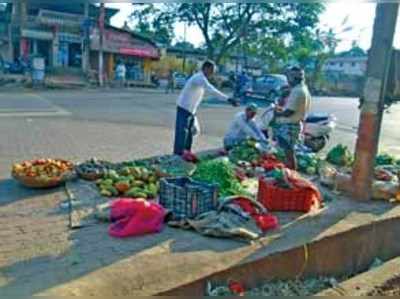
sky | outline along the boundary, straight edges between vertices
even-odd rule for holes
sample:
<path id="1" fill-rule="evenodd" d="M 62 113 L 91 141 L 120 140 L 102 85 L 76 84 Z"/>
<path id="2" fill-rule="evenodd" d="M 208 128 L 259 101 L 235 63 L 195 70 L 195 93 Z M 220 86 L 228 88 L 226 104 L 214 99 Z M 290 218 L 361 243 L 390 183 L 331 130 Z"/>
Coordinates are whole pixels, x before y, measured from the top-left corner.
<path id="1" fill-rule="evenodd" d="M 360 47 L 367 49 L 371 46 L 372 30 L 375 13 L 375 3 L 358 3 L 353 1 L 346 3 L 341 2 L 337 3 L 330 3 L 326 4 L 326 9 L 320 18 L 320 27 L 324 29 L 331 28 L 337 33 L 339 38 L 342 40 L 339 44 L 337 51 L 343 51 L 348 50 L 351 46 L 353 41 L 357 41 Z M 113 17 L 112 24 L 119 27 L 123 25 L 125 21 L 132 11 L 132 6 L 128 3 L 114 3 L 107 6 L 121 9 L 120 13 Z M 192 27 L 187 29 L 187 40 L 197 46 L 203 43 L 200 33 L 196 27 Z M 394 44 L 396 48 L 400 48 L 400 15 L 397 24 L 396 34 Z M 175 27 L 175 33 L 178 40 L 183 40 L 184 32 L 183 24 Z M 345 32 L 342 31 L 350 26 L 352 30 Z"/>

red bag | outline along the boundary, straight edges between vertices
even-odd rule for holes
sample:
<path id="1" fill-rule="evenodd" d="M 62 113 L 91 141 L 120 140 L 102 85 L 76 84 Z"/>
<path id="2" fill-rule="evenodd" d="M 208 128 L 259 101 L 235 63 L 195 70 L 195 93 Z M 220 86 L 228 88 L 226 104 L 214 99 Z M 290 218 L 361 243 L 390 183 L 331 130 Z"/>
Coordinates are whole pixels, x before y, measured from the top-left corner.
<path id="1" fill-rule="evenodd" d="M 111 207 L 111 213 L 110 218 L 115 222 L 109 226 L 109 234 L 113 237 L 123 238 L 125 237 L 142 235 L 150 233 L 155 233 L 159 232 L 163 229 L 166 212 L 164 208 L 158 204 L 153 202 L 148 202 L 143 199 L 134 199 L 123 198 L 113 201 Z"/>
<path id="2" fill-rule="evenodd" d="M 274 182 L 267 181 L 261 177 L 259 181 L 258 200 L 270 211 L 288 211 L 309 212 L 312 210 L 320 208 L 322 200 L 322 196 L 316 186 L 310 182 L 300 177 L 293 171 L 285 169 L 288 181 L 292 184 L 293 188 L 287 189 L 276 186 Z"/>
<path id="3" fill-rule="evenodd" d="M 183 153 L 182 157 L 185 161 L 195 163 L 199 162 L 198 161 L 198 157 L 194 154 L 191 152 L 187 150 L 186 149 Z"/>

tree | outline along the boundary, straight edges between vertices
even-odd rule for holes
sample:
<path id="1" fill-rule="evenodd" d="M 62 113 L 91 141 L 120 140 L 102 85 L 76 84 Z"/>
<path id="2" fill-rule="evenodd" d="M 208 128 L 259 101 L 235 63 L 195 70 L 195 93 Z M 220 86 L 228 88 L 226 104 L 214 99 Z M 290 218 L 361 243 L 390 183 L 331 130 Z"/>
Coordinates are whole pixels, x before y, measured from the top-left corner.
<path id="1" fill-rule="evenodd" d="M 174 44 L 174 48 L 185 50 L 195 50 L 196 48 L 192 43 L 183 41 L 179 41 L 181 42 L 177 42 Z"/>
<path id="2" fill-rule="evenodd" d="M 138 11 L 134 15 L 141 23 L 151 15 L 157 21 L 167 21 L 171 27 L 178 22 L 186 22 L 188 25 L 197 26 L 201 31 L 208 57 L 215 60 L 217 63 L 241 44 L 246 44 L 246 47 L 259 42 L 261 36 L 264 40 L 264 44 L 270 38 L 296 39 L 298 33 L 304 34 L 311 31 L 318 23 L 319 19 L 319 14 L 323 11 L 324 5 L 317 3 L 309 4 L 287 3 L 186 3 L 174 3 L 172 4 L 162 4 L 156 5 L 147 5 L 145 9 Z"/>
<path id="3" fill-rule="evenodd" d="M 152 4 L 134 4 L 134 11 L 130 17 L 129 20 L 132 25 L 134 30 L 141 35 L 147 37 L 164 46 L 169 46 L 171 43 L 174 37 L 173 23 L 169 16 L 162 14 L 160 10 L 156 6 Z"/>

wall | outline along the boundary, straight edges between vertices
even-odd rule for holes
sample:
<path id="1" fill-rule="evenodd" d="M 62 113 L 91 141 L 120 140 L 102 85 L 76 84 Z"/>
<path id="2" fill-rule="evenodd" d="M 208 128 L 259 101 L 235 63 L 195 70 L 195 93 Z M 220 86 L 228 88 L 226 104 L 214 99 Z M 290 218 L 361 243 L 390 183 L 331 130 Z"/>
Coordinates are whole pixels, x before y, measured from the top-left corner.
<path id="1" fill-rule="evenodd" d="M 366 57 L 365 59 L 361 58 L 362 59 L 355 59 L 351 60 L 345 59 L 342 60 L 338 59 L 328 60 L 326 64 L 324 65 L 323 69 L 324 71 L 328 71 L 341 72 L 348 75 L 364 75 L 366 71 L 367 64 Z"/>

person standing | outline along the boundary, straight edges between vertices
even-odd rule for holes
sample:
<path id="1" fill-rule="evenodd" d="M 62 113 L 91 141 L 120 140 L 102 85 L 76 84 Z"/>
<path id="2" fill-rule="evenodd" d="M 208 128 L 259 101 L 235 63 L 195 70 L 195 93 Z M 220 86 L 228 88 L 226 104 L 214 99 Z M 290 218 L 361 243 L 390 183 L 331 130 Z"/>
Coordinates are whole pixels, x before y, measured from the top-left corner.
<path id="1" fill-rule="evenodd" d="M 174 79 L 174 71 L 172 70 L 170 70 L 168 74 L 167 80 L 166 93 L 167 94 L 168 94 L 170 90 L 172 94 L 174 91 L 175 84 Z"/>
<path id="2" fill-rule="evenodd" d="M 207 91 L 211 93 L 221 100 L 225 100 L 229 102 L 233 105 L 236 105 L 236 102 L 210 84 L 209 80 L 215 72 L 215 64 L 210 61 L 204 62 L 200 71 L 196 73 L 187 81 L 178 98 L 177 103 L 177 111 L 175 131 L 174 154 L 181 155 L 186 151 L 191 151 L 193 140 L 193 136 L 200 131 L 199 130 L 196 114 L 199 106 L 203 98 L 205 91 Z"/>
<path id="3" fill-rule="evenodd" d="M 285 151 L 286 157 L 286 164 L 288 168 L 295 170 L 297 169 L 297 163 L 295 155 L 295 147 L 298 143 L 300 139 L 302 124 L 306 117 L 306 115 L 309 110 L 311 102 L 311 96 L 305 81 L 305 75 L 304 70 L 299 67 L 291 67 L 286 74 L 291 89 L 290 94 L 283 108 L 277 109 L 275 112 L 275 136 L 279 146 Z"/>
<path id="4" fill-rule="evenodd" d="M 256 104 L 251 103 L 246 106 L 245 111 L 240 112 L 236 114 L 234 119 L 231 124 L 224 138 L 224 149 L 229 150 L 236 145 L 248 139 L 253 139 L 258 142 L 262 142 L 267 143 L 267 140 L 263 133 L 258 126 L 254 119 L 257 113 L 258 108 Z"/>
<path id="5" fill-rule="evenodd" d="M 126 67 L 123 61 L 119 61 L 116 68 L 116 78 L 119 87 L 123 87 L 125 86 L 126 74 Z"/>

